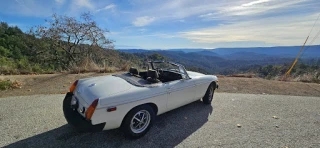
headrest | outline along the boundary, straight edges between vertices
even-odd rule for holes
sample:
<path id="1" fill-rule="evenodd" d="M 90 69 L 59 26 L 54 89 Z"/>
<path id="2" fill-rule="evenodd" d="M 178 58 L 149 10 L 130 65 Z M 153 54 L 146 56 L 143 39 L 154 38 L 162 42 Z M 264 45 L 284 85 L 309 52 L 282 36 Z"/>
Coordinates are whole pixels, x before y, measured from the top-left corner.
<path id="1" fill-rule="evenodd" d="M 156 70 L 148 70 L 147 74 L 149 78 L 150 77 L 153 79 L 158 79 L 159 77 L 159 76 Z"/>
<path id="2" fill-rule="evenodd" d="M 137 68 L 132 67 L 129 69 L 129 73 L 132 75 L 139 75 L 139 72 Z"/>

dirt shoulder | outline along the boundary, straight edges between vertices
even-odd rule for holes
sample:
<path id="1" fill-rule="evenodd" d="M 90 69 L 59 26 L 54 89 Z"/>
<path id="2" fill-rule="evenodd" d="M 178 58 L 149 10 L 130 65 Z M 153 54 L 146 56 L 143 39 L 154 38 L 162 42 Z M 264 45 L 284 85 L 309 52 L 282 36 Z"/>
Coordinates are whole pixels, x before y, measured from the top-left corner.
<path id="1" fill-rule="evenodd" d="M 219 88 L 217 92 L 237 93 L 258 94 L 274 94 L 283 95 L 306 96 L 320 96 L 320 85 L 313 83 L 291 82 L 286 82 L 270 80 L 267 80 L 259 78 L 252 78 L 230 77 L 219 77 Z M 63 94 L 67 92 L 70 86 L 75 80 L 83 78 L 98 76 L 109 75 L 113 73 L 86 73 L 84 74 L 55 74 L 33 75 L 16 75 L 0 76 L 0 79 L 9 79 L 12 81 L 16 80 L 22 83 L 22 87 L 19 89 L 15 89 L 3 91 L 0 91 L 0 97 L 15 96 L 22 96 L 40 94 Z"/>
<path id="2" fill-rule="evenodd" d="M 5 80 L 18 81 L 22 84 L 21 88 L 13 89 L 4 91 L 0 91 L 0 97 L 13 96 L 22 96 L 40 94 L 63 94 L 67 92 L 68 92 L 69 88 L 75 80 L 83 78 L 84 78 L 107 75 L 114 74 L 112 73 L 95 73 L 73 74 L 64 74 L 60 73 L 62 74 L 52 74 L 30 75 L 4 75 L 0 76 L 0 79 Z"/>
<path id="3" fill-rule="evenodd" d="M 320 96 L 320 84 L 313 83 L 293 82 L 288 82 L 273 80 L 268 80 L 260 78 L 251 78 L 231 77 L 220 77 L 219 80 L 219 88 L 216 92 L 240 93 L 255 94 L 271 94 L 282 95 L 303 96 Z"/>

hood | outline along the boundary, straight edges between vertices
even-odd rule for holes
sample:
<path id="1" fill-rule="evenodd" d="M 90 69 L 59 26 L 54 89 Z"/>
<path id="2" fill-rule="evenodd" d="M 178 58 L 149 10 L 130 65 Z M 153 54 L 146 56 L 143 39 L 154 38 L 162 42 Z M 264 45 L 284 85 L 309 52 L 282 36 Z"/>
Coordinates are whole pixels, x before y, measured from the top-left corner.
<path id="1" fill-rule="evenodd" d="M 75 92 L 74 92 L 77 97 L 81 97 L 86 102 L 89 104 L 94 100 L 98 98 L 105 97 L 103 98 L 113 95 L 124 92 L 130 90 L 133 85 L 129 84 L 129 83 L 121 78 L 109 75 L 110 76 L 92 77 L 94 78 L 80 79 L 78 82 Z"/>
<path id="2" fill-rule="evenodd" d="M 191 71 L 187 71 L 187 72 L 189 76 L 189 77 L 194 78 L 201 76 L 204 76 L 204 74 L 196 72 Z"/>

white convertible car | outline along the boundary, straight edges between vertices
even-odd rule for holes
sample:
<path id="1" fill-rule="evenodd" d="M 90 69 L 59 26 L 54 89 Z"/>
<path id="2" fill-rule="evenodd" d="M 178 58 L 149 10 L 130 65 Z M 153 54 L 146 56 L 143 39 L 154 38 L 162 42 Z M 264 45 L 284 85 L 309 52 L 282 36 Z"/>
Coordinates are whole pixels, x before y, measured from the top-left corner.
<path id="1" fill-rule="evenodd" d="M 136 68 L 130 68 L 129 73 L 110 75 L 77 80 L 70 88 L 70 92 L 67 93 L 63 102 L 63 107 L 64 115 L 68 123 L 75 127 L 81 131 L 98 131 L 119 128 L 123 131 L 126 136 L 132 138 L 138 138 L 146 134 L 151 127 L 154 121 L 156 116 L 179 107 L 198 100 L 202 98 L 203 104 L 211 104 L 215 89 L 218 88 L 218 80 L 216 76 L 212 75 L 206 75 L 199 73 L 185 70 L 184 66 L 171 62 L 159 61 L 149 62 L 148 71 L 139 72 Z"/>

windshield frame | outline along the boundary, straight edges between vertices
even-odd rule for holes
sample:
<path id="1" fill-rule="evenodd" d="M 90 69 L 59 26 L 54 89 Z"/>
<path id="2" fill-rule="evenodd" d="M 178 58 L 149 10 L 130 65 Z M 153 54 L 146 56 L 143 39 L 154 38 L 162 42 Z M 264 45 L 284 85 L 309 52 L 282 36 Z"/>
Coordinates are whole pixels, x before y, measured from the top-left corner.
<path id="1" fill-rule="evenodd" d="M 180 64 L 174 62 L 168 61 L 149 61 L 148 63 L 150 64 L 152 69 L 155 70 L 156 70 L 154 63 L 165 63 L 170 64 L 174 66 L 177 66 L 179 71 L 171 71 L 173 72 L 181 74 L 181 75 L 183 78 L 184 79 L 191 79 L 188 74 L 184 66 Z"/>

